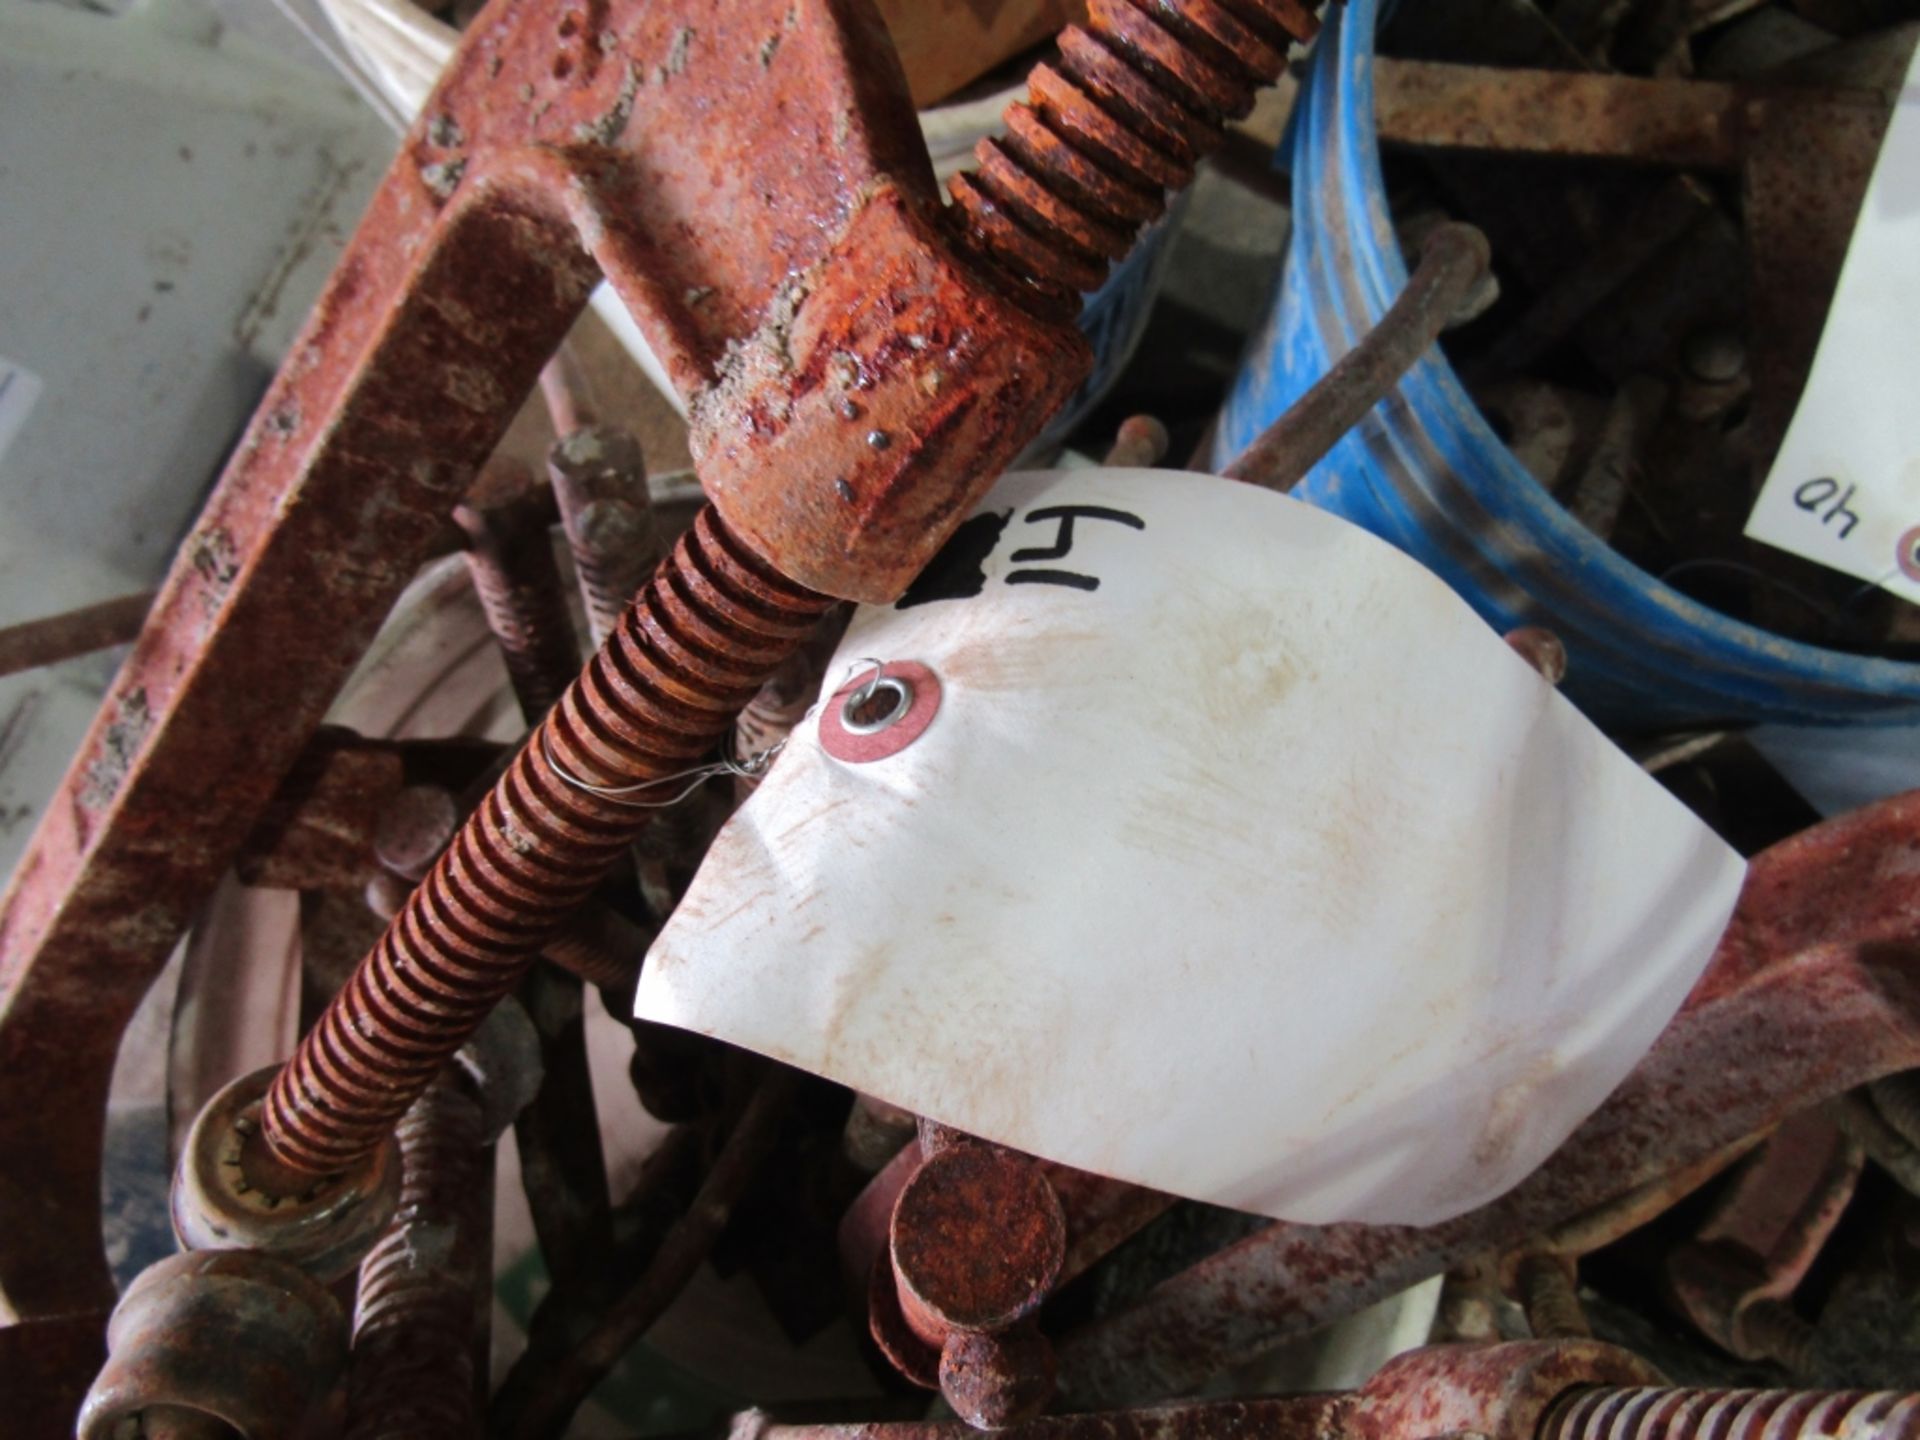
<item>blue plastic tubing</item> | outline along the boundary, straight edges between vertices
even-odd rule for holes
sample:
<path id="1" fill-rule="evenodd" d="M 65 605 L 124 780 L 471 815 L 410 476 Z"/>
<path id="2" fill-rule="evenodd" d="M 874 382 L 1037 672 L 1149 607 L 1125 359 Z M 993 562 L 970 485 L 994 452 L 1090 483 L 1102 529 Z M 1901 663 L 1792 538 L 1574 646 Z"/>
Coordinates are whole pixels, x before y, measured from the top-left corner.
<path id="1" fill-rule="evenodd" d="M 1292 492 L 1383 537 L 1436 572 L 1498 630 L 1544 624 L 1563 638 L 1571 658 L 1564 691 L 1600 724 L 1632 730 L 1726 723 L 1920 724 L 1920 665 L 1860 657 L 1787 640 L 1698 604 L 1622 558 L 1556 503 L 1496 436 L 1437 347 Z M 1372 44 L 1379 0 L 1330 4 L 1290 132 L 1293 228 L 1281 285 L 1226 402 L 1213 454 L 1216 470 L 1239 453 L 1376 323 L 1409 279 L 1387 213 L 1374 119 Z"/>

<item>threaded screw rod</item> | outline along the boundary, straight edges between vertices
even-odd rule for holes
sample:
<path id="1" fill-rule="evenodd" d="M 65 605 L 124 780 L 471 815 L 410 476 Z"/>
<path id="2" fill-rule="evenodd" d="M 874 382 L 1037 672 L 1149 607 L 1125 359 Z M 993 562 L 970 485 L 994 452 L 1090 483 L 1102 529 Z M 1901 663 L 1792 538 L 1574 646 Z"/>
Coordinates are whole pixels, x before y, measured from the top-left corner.
<path id="1" fill-rule="evenodd" d="M 494 1005 L 517 984 L 534 954 L 609 870 L 653 813 L 581 787 L 616 788 L 671 775 L 696 763 L 782 659 L 803 640 L 832 601 L 786 579 L 745 547 L 707 506 L 623 616 L 620 625 L 563 695 L 299 1046 L 265 1097 L 259 1147 L 246 1158 L 253 1182 L 273 1193 L 291 1193 L 310 1176 L 334 1173 L 370 1152 Z"/>
<path id="2" fill-rule="evenodd" d="M 1577 1294 L 1572 1261 L 1557 1255 L 1536 1254 L 1524 1257 L 1519 1264 L 1518 1279 L 1523 1307 L 1534 1335 L 1541 1339 L 1589 1338 L 1591 1332 Z"/>
<path id="3" fill-rule="evenodd" d="M 564 601 L 565 593 L 549 536 L 551 496 L 536 487 L 525 465 L 497 458 L 490 462 L 466 499 L 454 511 L 455 520 L 468 539 L 466 562 L 489 628 L 497 640 L 517 699 L 531 721 L 550 710 L 565 682 L 578 671 L 576 641 Z"/>
<path id="4" fill-rule="evenodd" d="M 1555 1402 L 1539 1426 L 1538 1440 L 1764 1440 L 1910 1440 L 1920 1433 L 1920 1394 L 1898 1392 L 1686 1389 L 1597 1387 L 1572 1391 Z"/>
<path id="5" fill-rule="evenodd" d="M 1290 44 L 1310 38 L 1317 26 L 1310 12 L 1292 0 L 1091 0 L 1087 24 L 1062 31 L 1057 61 L 1036 66 L 1029 78 L 1029 98 L 1006 109 L 1007 136 L 982 140 L 976 148 L 978 168 L 955 175 L 948 183 L 963 246 L 1056 309 L 1068 309 L 1105 280 L 1109 262 L 1124 257 L 1141 225 L 1162 215 L 1168 192 L 1189 184 L 1196 164 L 1223 141 L 1225 123 L 1248 112 L 1257 88 L 1280 77 Z"/>
<path id="6" fill-rule="evenodd" d="M 478 1394 L 474 1370 L 477 1275 L 487 1258 L 477 1201 L 491 1193 L 482 1170 L 484 1135 L 479 1105 L 444 1076 L 428 1088 L 400 1121 L 396 1133 L 403 1169 L 401 1198 L 392 1223 L 361 1263 L 348 1393 L 347 1440 L 468 1440 L 478 1429 Z"/>
<path id="7" fill-rule="evenodd" d="M 663 548 L 648 489 L 644 459 L 638 440 L 628 432 L 604 425 L 590 425 L 565 434 L 548 451 L 547 467 L 586 607 L 592 641 L 597 647 L 617 625 L 621 614 L 659 562 Z"/>

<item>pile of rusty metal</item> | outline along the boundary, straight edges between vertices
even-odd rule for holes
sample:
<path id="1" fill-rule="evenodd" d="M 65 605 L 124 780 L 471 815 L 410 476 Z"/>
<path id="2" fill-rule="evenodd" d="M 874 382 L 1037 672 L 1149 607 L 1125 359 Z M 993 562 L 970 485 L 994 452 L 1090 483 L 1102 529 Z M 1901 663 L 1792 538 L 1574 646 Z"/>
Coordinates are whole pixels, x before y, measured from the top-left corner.
<path id="1" fill-rule="evenodd" d="M 612 1196 L 581 1024 L 588 986 L 627 1018 L 642 958 L 754 767 L 811 705 L 848 602 L 892 602 L 1090 370 L 1077 307 L 1218 145 L 1272 147 L 1290 53 L 1317 29 L 1296 0 L 1093 0 L 941 203 L 888 33 L 862 4 L 500 0 L 479 13 L 156 598 L 0 635 L 10 665 L 139 635 L 0 906 L 0 1374 L 9 1435 L 556 1436 L 706 1266 L 748 1277 L 794 1348 L 850 1323 L 872 1363 L 868 1393 L 788 1423 L 737 1375 L 732 1433 L 769 1440 L 954 1440 L 976 1426 L 1043 1440 L 1089 1437 L 1710 1437 L 1920 1434 L 1912 1287 L 1919 1260 L 1920 791 L 1823 821 L 1725 729 L 1636 739 L 1636 755 L 1754 860 L 1735 917 L 1689 1000 L 1629 1078 L 1534 1175 L 1495 1202 L 1432 1228 L 1261 1222 L 1014 1153 L 712 1041 L 630 1019 L 632 1087 L 665 1131 L 628 1193 Z M 1400 209 L 1442 212 L 1393 313 L 1227 472 L 1284 489 L 1367 414 L 1450 324 L 1452 354 L 1539 480 L 1643 567 L 1713 580 L 1712 603 L 1831 645 L 1898 654 L 1911 612 L 1758 562 L 1732 523 L 1792 412 L 1912 32 L 1891 1 L 1402 4 L 1378 62 L 1379 124 Z M 299 895 L 303 1037 L 285 1062 L 224 1082 L 182 1132 L 168 1205 L 181 1249 L 118 1291 L 102 1244 L 101 1165 L 109 1090 L 127 1023 L 225 877 Z M 400 595 L 429 561 L 461 555 L 526 729 L 522 743 L 364 734 L 324 722 Z M 597 407 L 562 346 L 599 278 L 611 279 L 691 405 L 690 445 L 706 503 L 658 500 L 633 436 Z M 1247 1398 L 1226 1378 L 1258 1358 L 1434 1277 L 1446 1276 L 1434 1338 L 1344 1393 Z M 510 1129 L 547 1279 L 517 1359 L 490 1364 L 494 1146 Z M 542 475 L 495 449 L 543 377 L 557 435 Z M 1121 428 L 1115 461 L 1156 462 L 1167 432 L 1144 419 Z M 1509 637 L 1551 679 L 1566 663 L 1557 638 L 1535 627 Z M 280 959 L 231 944 L 219 958 L 233 987 Z M 1491 260 L 1501 298 L 1460 325 Z M 1187 444 L 1208 416 L 1166 415 Z"/>

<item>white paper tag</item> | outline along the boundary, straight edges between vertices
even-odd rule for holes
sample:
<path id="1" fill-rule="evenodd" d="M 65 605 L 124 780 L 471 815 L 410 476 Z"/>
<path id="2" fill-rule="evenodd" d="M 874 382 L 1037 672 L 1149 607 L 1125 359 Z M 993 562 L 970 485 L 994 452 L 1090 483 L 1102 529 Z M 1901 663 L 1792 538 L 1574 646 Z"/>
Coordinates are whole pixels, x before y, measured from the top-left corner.
<path id="1" fill-rule="evenodd" d="M 863 737 L 831 697 L 798 727 L 768 778 L 724 829 L 643 968 L 636 1013 L 718 1036 L 1042 1157 L 1199 1199 L 1300 1221 L 1432 1222 L 1490 1200 L 1532 1170 L 1621 1080 L 1680 1004 L 1726 924 L 1744 863 L 1588 723 L 1431 573 L 1358 527 L 1283 496 L 1215 478 L 1158 471 L 1089 470 L 1007 476 L 896 607 L 860 609 L 835 662 L 834 683 L 873 677 L 869 656 L 917 682 L 910 698 L 877 694 L 871 710 L 901 709 L 899 720 Z"/>
<path id="2" fill-rule="evenodd" d="M 1745 530 L 1748 536 L 1880 586 L 1920 604 L 1920 410 L 1913 393 L 1914 356 L 1920 344 L 1920 50 L 1916 53 L 1879 154 L 1805 389 Z"/>
<path id="3" fill-rule="evenodd" d="M 38 377 L 17 363 L 0 356 L 0 458 L 3 458 L 41 394 L 43 384 Z"/>

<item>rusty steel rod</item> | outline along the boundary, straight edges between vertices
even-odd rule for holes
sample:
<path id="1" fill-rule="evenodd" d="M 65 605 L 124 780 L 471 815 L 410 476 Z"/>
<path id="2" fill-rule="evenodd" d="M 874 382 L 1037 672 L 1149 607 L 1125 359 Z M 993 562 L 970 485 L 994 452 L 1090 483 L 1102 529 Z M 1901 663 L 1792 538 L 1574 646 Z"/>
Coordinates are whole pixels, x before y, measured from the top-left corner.
<path id="1" fill-rule="evenodd" d="M 1450 223 L 1435 227 L 1422 246 L 1419 264 L 1403 291 L 1377 325 L 1222 472 L 1226 477 L 1281 491 L 1289 490 L 1384 398 L 1438 338 L 1487 269 L 1490 254 L 1484 237 L 1470 226 Z"/>
<path id="2" fill-rule="evenodd" d="M 128 642 L 137 637 L 155 598 L 153 592 L 142 592 L 0 629 L 0 677 L 46 666 Z"/>

